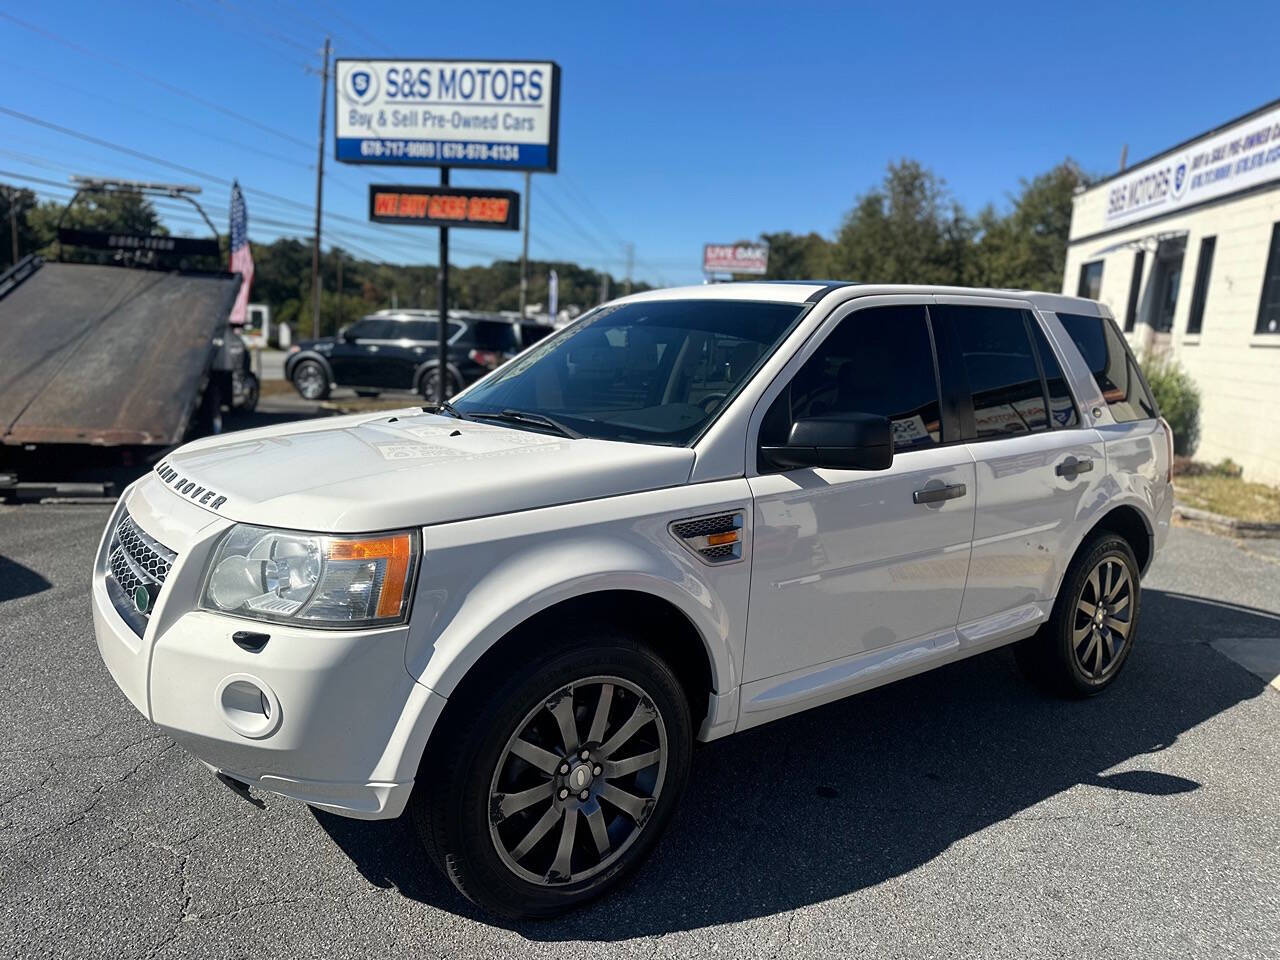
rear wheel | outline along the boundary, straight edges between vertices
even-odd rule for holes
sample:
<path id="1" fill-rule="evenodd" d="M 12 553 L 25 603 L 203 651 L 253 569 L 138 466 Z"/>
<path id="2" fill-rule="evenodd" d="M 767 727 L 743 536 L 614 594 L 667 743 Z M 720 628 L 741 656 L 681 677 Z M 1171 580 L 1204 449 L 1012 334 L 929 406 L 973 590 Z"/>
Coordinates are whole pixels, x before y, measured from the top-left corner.
<path id="1" fill-rule="evenodd" d="M 323 366 L 317 360 L 301 360 L 295 367 L 292 373 L 291 378 L 296 390 L 305 400 L 323 400 L 328 396 L 330 389 L 329 378 Z"/>
<path id="2" fill-rule="evenodd" d="M 1138 566 L 1132 548 L 1125 539 L 1113 533 L 1100 532 L 1080 549 L 1065 575 L 1050 619 L 1035 636 L 1020 642 L 1015 652 L 1020 666 L 1030 678 L 1058 692 L 1081 697 L 1098 694 L 1113 682 L 1130 655 L 1137 631 L 1141 594 Z"/>
<path id="3" fill-rule="evenodd" d="M 675 809 L 687 779 L 693 728 L 682 688 L 669 666 L 648 649 L 607 632 L 586 644 L 567 649 L 529 670 L 514 670 L 491 696 L 465 699 L 425 759 L 413 800 L 414 820 L 432 858 L 464 895 L 492 912 L 509 917 L 543 917 L 560 913 L 604 893 L 639 865 L 657 841 Z"/>

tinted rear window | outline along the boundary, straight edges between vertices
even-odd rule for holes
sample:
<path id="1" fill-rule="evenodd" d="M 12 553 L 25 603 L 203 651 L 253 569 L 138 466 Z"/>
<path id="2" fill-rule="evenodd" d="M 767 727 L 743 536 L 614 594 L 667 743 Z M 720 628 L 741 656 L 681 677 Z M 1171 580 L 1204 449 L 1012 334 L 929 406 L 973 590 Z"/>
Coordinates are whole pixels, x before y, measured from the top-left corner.
<path id="1" fill-rule="evenodd" d="M 1114 417 L 1117 422 L 1127 422 L 1156 417 L 1158 413 L 1156 405 L 1133 357 L 1121 334 L 1110 320 L 1100 317 L 1060 313 L 1058 318 L 1082 355 Z"/>
<path id="2" fill-rule="evenodd" d="M 486 350 L 502 352 L 515 352 L 520 348 L 514 324 L 503 321 L 480 320 L 471 322 L 472 336 L 477 347 Z"/>

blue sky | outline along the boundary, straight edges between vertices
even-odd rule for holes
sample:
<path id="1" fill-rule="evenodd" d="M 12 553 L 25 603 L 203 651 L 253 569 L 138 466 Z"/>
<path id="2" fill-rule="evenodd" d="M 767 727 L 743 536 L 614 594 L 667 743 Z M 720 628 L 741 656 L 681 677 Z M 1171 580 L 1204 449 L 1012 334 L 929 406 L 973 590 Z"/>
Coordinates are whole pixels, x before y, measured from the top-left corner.
<path id="1" fill-rule="evenodd" d="M 559 174 L 534 176 L 531 256 L 541 259 L 571 259 L 622 275 L 627 240 L 635 244 L 636 277 L 655 283 L 699 282 L 701 244 L 749 238 L 774 230 L 833 232 L 856 196 L 878 183 L 888 162 L 909 155 L 937 171 L 965 206 L 1004 205 L 1019 182 L 1070 156 L 1094 173 L 1114 171 L 1124 142 L 1136 161 L 1280 96 L 1270 47 L 1280 25 L 1280 4 L 1244 1 L 1211 5 L 1149 4 L 711 4 L 422 4 L 291 0 L 157 0 L 153 3 L 48 3 L 0 9 L 0 106 L 188 168 L 180 171 L 0 112 L 0 181 L 18 182 L 13 174 L 61 183 L 73 172 L 201 183 L 211 216 L 225 230 L 229 190 L 215 181 L 236 178 L 247 188 L 252 239 L 310 233 L 319 96 L 318 49 L 329 32 L 338 55 L 555 59 L 563 70 Z M 391 262 L 435 262 L 435 231 L 367 224 L 368 182 L 438 182 L 435 169 L 346 166 L 332 162 L 332 115 L 326 152 L 326 240 Z M 452 241 L 458 263 L 519 257 L 519 235 L 458 230 Z M 453 183 L 521 188 L 520 174 L 455 170 Z M 195 232 L 188 215 L 166 205 L 175 231 Z M 27 181 L 46 196 L 66 198 L 64 188 Z"/>

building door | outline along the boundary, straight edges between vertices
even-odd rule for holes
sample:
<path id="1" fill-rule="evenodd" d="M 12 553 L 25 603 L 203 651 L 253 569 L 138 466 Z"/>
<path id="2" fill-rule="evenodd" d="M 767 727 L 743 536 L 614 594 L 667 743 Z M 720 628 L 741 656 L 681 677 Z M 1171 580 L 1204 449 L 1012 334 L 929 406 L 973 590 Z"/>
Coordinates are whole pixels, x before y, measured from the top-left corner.
<path id="1" fill-rule="evenodd" d="M 1186 242 L 1185 236 L 1174 239 L 1160 241 L 1157 249 L 1153 275 L 1153 297 L 1149 322 L 1156 333 L 1166 333 L 1172 331 L 1181 278 Z"/>

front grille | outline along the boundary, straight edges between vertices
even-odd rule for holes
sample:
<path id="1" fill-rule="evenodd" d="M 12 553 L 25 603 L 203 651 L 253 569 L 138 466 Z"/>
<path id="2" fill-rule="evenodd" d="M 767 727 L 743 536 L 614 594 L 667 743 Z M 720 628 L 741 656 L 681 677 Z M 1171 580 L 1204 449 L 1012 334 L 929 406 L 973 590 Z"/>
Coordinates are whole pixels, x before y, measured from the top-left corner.
<path id="1" fill-rule="evenodd" d="M 108 550 L 107 586 L 114 606 L 140 637 L 176 557 L 176 553 L 163 545 L 140 529 L 125 509 L 111 535 Z"/>

